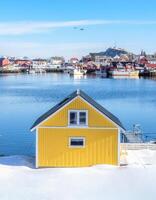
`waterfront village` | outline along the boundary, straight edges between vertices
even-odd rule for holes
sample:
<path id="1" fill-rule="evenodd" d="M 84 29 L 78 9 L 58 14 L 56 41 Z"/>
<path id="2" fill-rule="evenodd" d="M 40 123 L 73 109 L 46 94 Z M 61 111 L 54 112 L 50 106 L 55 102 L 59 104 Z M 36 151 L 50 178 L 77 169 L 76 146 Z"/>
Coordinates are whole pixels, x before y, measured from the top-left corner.
<path id="1" fill-rule="evenodd" d="M 11 76 L 11 83 L 13 83 L 10 88 L 10 76 L 1 74 L 1 88 L 0 92 L 1 108 L 0 156 L 0 200 L 35 200 L 33 199 L 49 200 L 53 199 L 60 200 L 87 200 L 101 200 L 105 199 L 110 200 L 148 200 L 155 200 L 156 192 L 155 188 L 156 176 L 156 144 L 155 135 L 149 139 L 142 132 L 139 124 L 133 124 L 133 131 L 128 131 L 119 119 L 102 105 L 97 102 L 105 96 L 95 97 L 99 90 L 95 92 L 93 98 L 81 88 L 74 91 L 63 98 L 64 94 L 59 91 L 60 86 L 55 89 L 56 85 L 49 82 L 43 87 L 37 82 L 41 79 L 36 78 L 40 73 L 42 78 L 46 78 L 43 74 L 52 72 L 63 73 L 68 76 L 95 74 L 92 76 L 109 77 L 122 77 L 156 76 L 156 55 L 148 55 L 143 51 L 138 55 L 132 54 L 122 49 L 110 48 L 104 52 L 98 53 L 92 53 L 80 59 L 73 57 L 67 63 L 63 57 L 52 57 L 48 59 L 38 59 L 3 57 L 0 60 L 0 73 L 27 73 L 27 80 L 22 80 L 23 87 L 17 87 L 18 75 Z M 133 116 L 133 120 L 137 120 L 138 116 L 145 115 L 144 122 L 148 119 L 149 126 L 155 126 L 154 120 L 155 98 L 155 94 L 150 98 L 151 93 L 156 91 L 151 89 L 155 81 L 142 80 L 146 82 L 154 82 L 147 90 L 143 90 L 142 86 L 136 94 L 131 85 L 132 90 L 128 90 L 128 94 L 134 93 L 126 98 L 122 95 L 125 91 L 121 86 L 118 96 L 112 98 L 106 97 L 108 102 L 118 107 L 119 117 L 125 112 L 125 121 L 129 122 L 131 115 Z M 55 107 L 47 107 L 61 96 Z M 116 84 L 121 81 L 108 80 L 109 84 Z M 140 92 L 140 101 L 137 97 L 133 102 L 132 98 Z M 30 121 L 31 129 L 32 135 L 28 130 Z M 37 87 L 30 81 L 36 81 Z M 100 91 L 105 91 L 106 84 Z M 111 88 L 104 94 L 111 92 Z M 99 79 L 101 83 L 105 79 Z M 92 92 L 95 88 L 90 87 Z M 138 80 L 133 82 L 138 84 Z M 63 88 L 65 94 L 67 90 Z M 127 101 L 131 101 L 130 105 Z M 49 99 L 47 103 L 47 96 Z"/>
<path id="2" fill-rule="evenodd" d="M 156 76 L 156 54 L 146 54 L 146 52 L 142 50 L 139 55 L 134 54 L 129 52 L 124 49 L 114 47 L 112 48 L 108 48 L 106 51 L 97 53 L 91 53 L 86 56 L 84 56 L 80 59 L 73 57 L 66 62 L 64 57 L 58 56 L 51 57 L 46 59 L 40 58 L 29 59 L 28 57 L 24 57 L 20 58 L 15 57 L 1 56 L 0 61 L 0 73 L 40 73 L 57 72 L 68 73 L 71 75 L 83 75 L 87 74 L 100 75 L 106 77 L 112 76 L 113 77 L 118 76 L 129 77 L 133 77 L 146 76 L 144 77 L 152 76 Z"/>

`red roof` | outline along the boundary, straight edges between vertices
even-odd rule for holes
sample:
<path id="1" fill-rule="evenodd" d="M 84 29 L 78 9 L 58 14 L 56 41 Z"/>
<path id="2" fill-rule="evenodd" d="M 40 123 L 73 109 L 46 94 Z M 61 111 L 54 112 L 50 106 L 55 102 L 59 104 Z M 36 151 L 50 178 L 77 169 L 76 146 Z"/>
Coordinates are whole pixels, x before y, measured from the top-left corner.
<path id="1" fill-rule="evenodd" d="M 148 63 L 147 62 L 146 67 L 152 68 L 156 68 L 156 64 L 152 64 Z"/>

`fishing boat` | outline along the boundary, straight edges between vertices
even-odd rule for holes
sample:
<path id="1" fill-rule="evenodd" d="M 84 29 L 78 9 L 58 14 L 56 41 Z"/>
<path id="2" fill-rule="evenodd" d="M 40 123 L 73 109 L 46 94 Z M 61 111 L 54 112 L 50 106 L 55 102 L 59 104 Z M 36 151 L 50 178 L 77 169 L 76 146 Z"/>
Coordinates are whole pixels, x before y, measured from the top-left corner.
<path id="1" fill-rule="evenodd" d="M 139 77 L 139 71 L 133 70 L 118 69 L 115 69 L 109 72 L 109 74 L 113 77 Z"/>
<path id="2" fill-rule="evenodd" d="M 125 67 L 122 63 L 118 63 L 115 69 L 110 70 L 109 73 L 112 77 L 125 77 L 138 78 L 139 76 L 139 70 L 137 70 L 133 67 L 135 66 L 129 65 L 127 64 Z"/>

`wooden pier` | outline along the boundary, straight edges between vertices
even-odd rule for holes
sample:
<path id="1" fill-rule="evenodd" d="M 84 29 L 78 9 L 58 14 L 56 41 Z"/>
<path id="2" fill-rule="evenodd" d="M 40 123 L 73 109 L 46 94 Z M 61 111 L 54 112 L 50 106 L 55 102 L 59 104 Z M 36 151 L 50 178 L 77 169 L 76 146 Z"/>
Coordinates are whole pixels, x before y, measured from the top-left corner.
<path id="1" fill-rule="evenodd" d="M 126 132 L 123 134 L 122 141 L 122 142 L 129 143 L 143 143 L 143 140 L 142 135 L 134 133 L 135 132 Z"/>

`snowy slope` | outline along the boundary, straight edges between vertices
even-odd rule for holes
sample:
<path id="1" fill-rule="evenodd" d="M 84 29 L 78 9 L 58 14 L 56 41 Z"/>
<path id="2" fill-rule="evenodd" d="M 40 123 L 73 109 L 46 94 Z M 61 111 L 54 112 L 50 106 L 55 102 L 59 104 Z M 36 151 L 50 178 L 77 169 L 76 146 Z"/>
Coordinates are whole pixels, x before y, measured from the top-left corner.
<path id="1" fill-rule="evenodd" d="M 33 163 L 34 159 L 29 157 L 16 156 L 6 157 L 0 157 L 0 200 L 71 200 L 115 200 L 156 200 L 156 151 L 144 150 L 139 150 L 137 151 L 128 151 L 122 157 L 123 166 L 121 167 L 102 165 L 84 168 L 63 168 L 35 169 Z"/>

